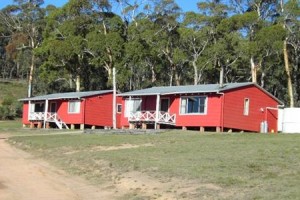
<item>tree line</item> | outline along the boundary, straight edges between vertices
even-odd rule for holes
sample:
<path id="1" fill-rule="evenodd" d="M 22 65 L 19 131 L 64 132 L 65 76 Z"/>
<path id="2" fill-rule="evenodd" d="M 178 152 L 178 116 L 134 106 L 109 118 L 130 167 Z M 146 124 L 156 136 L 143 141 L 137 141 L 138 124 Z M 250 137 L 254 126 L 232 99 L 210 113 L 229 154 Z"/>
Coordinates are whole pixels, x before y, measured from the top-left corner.
<path id="1" fill-rule="evenodd" d="M 198 1 L 196 12 L 183 12 L 174 0 L 156 0 L 152 1 L 138 0 L 69 0 L 63 7 L 56 7 L 52 5 L 44 6 L 42 0 L 14 0 L 14 4 L 3 8 L 0 12 L 0 78 L 9 79 L 28 79 L 28 96 L 57 92 L 98 90 L 112 88 L 112 72 L 114 67 L 117 72 L 117 88 L 121 92 L 154 86 L 240 82 L 254 82 L 261 86 L 291 107 L 300 105 L 300 77 L 299 68 L 300 46 L 300 6 L 298 0 L 234 0 L 226 1 L 216 0 Z"/>

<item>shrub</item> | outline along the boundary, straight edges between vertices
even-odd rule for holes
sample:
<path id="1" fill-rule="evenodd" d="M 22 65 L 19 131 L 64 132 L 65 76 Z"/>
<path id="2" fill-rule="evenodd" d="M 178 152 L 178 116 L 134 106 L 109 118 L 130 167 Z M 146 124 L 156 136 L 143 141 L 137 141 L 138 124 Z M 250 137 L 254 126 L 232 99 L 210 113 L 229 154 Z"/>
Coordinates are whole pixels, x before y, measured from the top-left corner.
<path id="1" fill-rule="evenodd" d="M 8 97 L 4 97 L 3 102 L 2 100 L 2 105 L 0 105 L 0 119 L 5 120 L 10 119 L 8 120 L 12 120 L 16 118 L 16 117 L 20 117 L 22 114 L 22 108 L 21 103 L 17 101 L 18 100 L 10 96 L 6 96 Z"/>

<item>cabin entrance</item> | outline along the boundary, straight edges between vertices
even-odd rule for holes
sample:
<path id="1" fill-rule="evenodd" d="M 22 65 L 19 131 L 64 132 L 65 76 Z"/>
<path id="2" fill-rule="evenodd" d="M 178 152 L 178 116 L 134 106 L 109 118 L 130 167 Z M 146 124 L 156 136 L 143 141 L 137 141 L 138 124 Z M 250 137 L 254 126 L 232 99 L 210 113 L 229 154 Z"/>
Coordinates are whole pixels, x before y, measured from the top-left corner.
<path id="1" fill-rule="evenodd" d="M 160 111 L 168 112 L 169 110 L 170 102 L 169 98 L 162 98 L 160 104 Z"/>
<path id="2" fill-rule="evenodd" d="M 57 107 L 56 102 L 51 102 L 50 105 L 50 112 L 52 113 L 56 113 L 57 109 Z"/>

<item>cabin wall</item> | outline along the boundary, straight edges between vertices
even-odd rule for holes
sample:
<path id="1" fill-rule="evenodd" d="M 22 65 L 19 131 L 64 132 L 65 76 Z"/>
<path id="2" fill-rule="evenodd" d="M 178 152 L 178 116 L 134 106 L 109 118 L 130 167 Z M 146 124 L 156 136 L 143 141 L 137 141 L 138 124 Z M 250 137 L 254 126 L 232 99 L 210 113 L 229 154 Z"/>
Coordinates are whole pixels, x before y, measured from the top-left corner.
<path id="1" fill-rule="evenodd" d="M 80 112 L 78 113 L 69 113 L 68 111 L 69 101 L 72 101 L 70 100 L 55 100 L 55 101 L 57 104 L 57 113 L 60 118 L 67 124 L 83 124 L 84 120 L 84 101 L 81 101 L 80 110 Z"/>
<path id="2" fill-rule="evenodd" d="M 28 117 L 29 117 L 29 102 L 23 102 L 23 108 L 22 119 L 22 123 L 26 125 L 26 124 L 30 124 Z"/>
<path id="3" fill-rule="evenodd" d="M 187 96 L 207 96 L 207 109 L 205 114 L 181 114 L 180 111 L 180 103 L 181 99 L 179 95 L 176 98 L 172 106 L 171 113 L 173 112 L 176 113 L 176 126 L 197 127 L 218 127 L 220 126 L 221 116 L 221 99 L 219 95 L 212 94 L 206 95 L 201 94 L 197 95 L 182 95 L 182 97 Z"/>
<path id="4" fill-rule="evenodd" d="M 84 120 L 84 124 L 90 125 L 101 126 L 105 126 L 112 127 L 113 125 L 113 95 L 112 93 L 108 93 L 100 96 L 97 96 L 86 98 L 84 102 L 83 103 L 85 106 Z M 117 127 L 120 127 L 120 117 L 121 113 L 117 113 L 116 119 L 117 123 Z M 121 97 L 117 97 L 117 104 L 121 104 Z"/>
<path id="5" fill-rule="evenodd" d="M 277 108 L 278 103 L 264 92 L 258 88 L 254 86 L 249 86 L 251 87 L 240 88 L 236 90 L 226 91 L 224 99 L 224 119 L 223 126 L 228 128 L 260 132 L 261 121 L 267 120 L 268 124 L 268 131 L 277 131 L 277 111 L 275 110 L 265 109 L 269 107 Z M 249 98 L 249 114 L 244 116 L 244 104 L 245 98 Z"/>

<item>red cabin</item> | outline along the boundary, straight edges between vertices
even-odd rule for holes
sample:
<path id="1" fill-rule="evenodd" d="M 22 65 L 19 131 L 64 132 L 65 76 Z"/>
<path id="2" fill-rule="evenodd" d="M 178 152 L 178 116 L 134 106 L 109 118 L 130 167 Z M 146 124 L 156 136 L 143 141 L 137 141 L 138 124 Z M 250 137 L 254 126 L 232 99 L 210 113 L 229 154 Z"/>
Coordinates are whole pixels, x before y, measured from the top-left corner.
<path id="1" fill-rule="evenodd" d="M 23 107 L 23 126 L 29 125 L 32 127 L 36 126 L 41 127 L 46 127 L 55 126 L 61 129 L 64 128 L 77 128 L 84 129 L 85 127 L 96 128 L 96 127 L 107 128 L 113 127 L 113 90 L 103 90 L 101 91 L 75 92 L 52 94 L 21 99 L 24 102 Z M 120 110 L 116 113 L 116 126 L 120 128 Z M 121 101 L 121 97 L 117 97 L 117 108 L 120 109 Z"/>
<path id="2" fill-rule="evenodd" d="M 121 126 L 124 127 L 134 128 L 139 127 L 144 128 L 148 128 L 152 127 L 156 129 L 164 127 L 170 127 L 188 129 L 198 129 L 201 131 L 240 131 L 263 132 L 277 132 L 277 109 L 281 102 L 261 87 L 254 83 L 229 83 L 222 86 L 218 84 L 160 87 L 155 87 L 123 93 L 118 96 L 123 96 L 122 105 L 124 109 L 121 118 Z"/>

